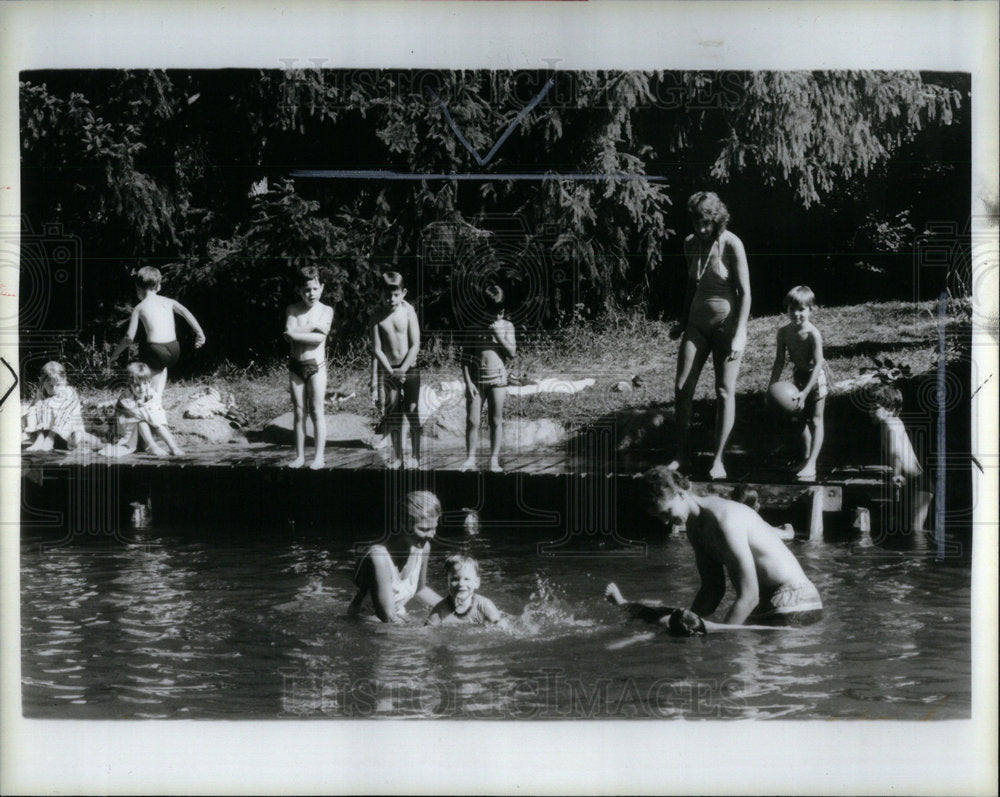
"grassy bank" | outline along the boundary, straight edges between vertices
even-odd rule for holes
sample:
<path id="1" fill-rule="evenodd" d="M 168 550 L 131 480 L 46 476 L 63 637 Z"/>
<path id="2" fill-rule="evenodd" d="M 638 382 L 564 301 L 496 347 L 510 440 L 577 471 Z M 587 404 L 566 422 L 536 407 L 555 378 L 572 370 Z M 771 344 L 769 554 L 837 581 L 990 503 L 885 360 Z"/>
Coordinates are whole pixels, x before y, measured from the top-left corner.
<path id="1" fill-rule="evenodd" d="M 542 394 L 509 401 L 508 414 L 528 418 L 554 417 L 571 426 L 584 426 L 607 414 L 637 408 L 672 405 L 678 343 L 669 338 L 670 322 L 650 320 L 639 312 L 629 312 L 592 322 L 578 321 L 558 330 L 530 333 L 519 331 L 518 369 L 536 378 L 555 377 L 571 380 L 593 378 L 596 386 L 575 394 Z M 895 364 L 908 365 L 915 376 L 933 369 L 937 365 L 938 325 L 935 303 L 891 302 L 818 309 L 813 320 L 823 334 L 825 354 L 835 382 L 858 376 L 863 368 L 872 367 L 874 358 L 891 358 Z M 171 382 L 179 385 L 212 384 L 225 396 L 232 394 L 238 406 L 249 416 L 253 428 L 288 410 L 287 372 L 282 362 L 277 361 L 244 369 L 226 365 L 201 378 Z M 765 391 L 774 357 L 775 334 L 785 317 L 776 315 L 750 319 L 747 347 L 736 390 L 744 397 Z M 339 405 L 341 410 L 363 414 L 371 412 L 368 402 L 368 353 L 362 344 L 341 346 L 330 362 L 329 386 L 357 396 Z M 439 335 L 426 340 L 419 362 L 426 380 L 433 382 L 460 379 L 459 350 L 449 339 Z M 952 363 L 968 353 L 969 307 L 953 302 L 946 317 L 947 359 Z M 107 384 L 81 390 L 87 400 L 111 399 L 117 390 L 109 379 Z M 707 364 L 695 400 L 713 398 L 712 363 Z M 640 374 L 643 384 L 632 392 L 614 392 L 614 384 Z"/>

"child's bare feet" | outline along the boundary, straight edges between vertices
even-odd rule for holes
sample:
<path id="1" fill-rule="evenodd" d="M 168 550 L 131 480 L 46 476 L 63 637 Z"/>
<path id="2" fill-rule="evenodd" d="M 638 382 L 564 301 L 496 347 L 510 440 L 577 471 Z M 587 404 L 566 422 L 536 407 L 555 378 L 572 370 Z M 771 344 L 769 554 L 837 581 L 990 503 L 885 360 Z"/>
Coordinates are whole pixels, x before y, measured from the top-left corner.
<path id="1" fill-rule="evenodd" d="M 287 464 L 287 467 L 294 469 L 300 468 L 304 465 L 305 461 L 304 456 L 299 456 Z"/>
<path id="2" fill-rule="evenodd" d="M 814 482 L 816 479 L 816 468 L 808 465 L 801 469 L 796 475 L 797 481 L 808 482 Z"/>
<path id="3" fill-rule="evenodd" d="M 157 445 L 149 447 L 149 453 L 155 456 L 160 457 L 166 457 L 170 455 L 167 450 Z"/>
<path id="4" fill-rule="evenodd" d="M 29 451 L 49 451 L 53 449 L 54 445 L 54 441 L 48 434 L 40 433 L 36 438 L 35 442 L 26 449 Z"/>
<path id="5" fill-rule="evenodd" d="M 386 465 L 387 469 L 393 470 L 397 470 L 401 468 L 403 462 L 398 458 L 386 460 Z"/>
<path id="6" fill-rule="evenodd" d="M 607 586 L 604 593 L 607 600 L 612 603 L 618 605 L 622 605 L 626 602 L 619 589 L 615 583 L 611 582 Z"/>
<path id="7" fill-rule="evenodd" d="M 491 472 L 498 473 L 503 472 L 503 469 L 499 462 L 497 458 L 490 458 L 489 469 Z"/>
<path id="8" fill-rule="evenodd" d="M 459 470 L 463 472 L 475 470 L 476 468 L 476 462 L 474 456 L 470 456 L 460 466 Z"/>
<path id="9" fill-rule="evenodd" d="M 171 449 L 171 454 L 174 456 L 184 456 L 185 454 L 184 450 L 174 445 Z"/>
<path id="10" fill-rule="evenodd" d="M 325 468 L 325 459 L 321 457 L 314 459 L 310 465 L 309 468 L 313 470 L 317 470 Z"/>
<path id="11" fill-rule="evenodd" d="M 420 468 L 420 464 L 418 459 L 413 456 L 408 456 L 405 460 L 405 468 L 415 470 Z"/>
<path id="12" fill-rule="evenodd" d="M 709 472 L 709 475 L 712 480 L 721 480 L 726 479 L 727 473 L 721 462 L 715 462 Z"/>

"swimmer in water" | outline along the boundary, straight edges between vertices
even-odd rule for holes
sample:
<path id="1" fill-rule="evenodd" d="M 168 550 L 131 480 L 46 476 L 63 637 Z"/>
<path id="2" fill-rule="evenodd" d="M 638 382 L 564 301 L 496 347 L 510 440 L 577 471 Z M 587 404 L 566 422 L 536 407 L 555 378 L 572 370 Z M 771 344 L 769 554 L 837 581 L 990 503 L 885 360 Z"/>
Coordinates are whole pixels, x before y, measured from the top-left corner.
<path id="1" fill-rule="evenodd" d="M 735 420 L 735 385 L 747 337 L 747 326 L 751 304 L 750 281 L 746 255 L 742 240 L 726 228 L 730 214 L 715 192 L 697 192 L 688 199 L 688 208 L 694 232 L 684 240 L 684 252 L 688 270 L 688 280 L 681 321 L 671 332 L 672 339 L 683 335 L 678 355 L 675 391 L 675 402 L 677 425 L 677 453 L 671 469 L 687 468 L 688 445 L 693 397 L 702 369 L 710 354 L 713 360 L 717 401 L 715 431 L 716 449 L 709 475 L 713 480 L 726 478 L 723 453 Z"/>
<path id="2" fill-rule="evenodd" d="M 425 584 L 430 549 L 442 511 L 440 501 L 432 492 L 415 490 L 408 495 L 405 504 L 406 520 L 403 534 L 391 534 L 387 545 L 376 544 L 369 547 L 358 564 L 354 579 L 358 591 L 348 608 L 348 614 L 358 614 L 365 597 L 370 595 L 375 614 L 383 623 L 405 623 L 407 616 L 406 606 L 413 598 L 428 606 L 435 606 L 441 602 L 441 596 Z M 397 566 L 403 560 L 402 569 Z"/>
<path id="3" fill-rule="evenodd" d="M 660 626 L 671 636 L 690 637 L 726 631 L 751 630 L 774 630 L 775 626 L 717 623 L 700 617 L 689 610 L 627 601 L 615 583 L 608 583 L 604 593 L 606 599 L 614 605 L 622 607 L 632 619 L 636 619 Z M 608 649 L 619 649 L 638 642 L 648 641 L 654 637 L 656 633 L 645 633 L 610 644 Z"/>
<path id="4" fill-rule="evenodd" d="M 725 594 L 727 574 L 737 597 L 724 616 L 725 624 L 741 625 L 747 622 L 774 625 L 806 625 L 817 621 L 822 615 L 822 602 L 816 588 L 806 576 L 800 564 L 767 523 L 749 506 L 714 495 L 699 496 L 692 492 L 687 477 L 662 465 L 647 471 L 644 478 L 650 491 L 651 512 L 666 521 L 679 521 L 685 525 L 688 539 L 694 551 L 701 584 L 689 609 L 700 617 L 710 616 L 719 606 Z"/>
<path id="5" fill-rule="evenodd" d="M 431 625 L 471 624 L 475 625 L 496 624 L 501 623 L 502 615 L 491 600 L 477 593 L 480 583 L 478 562 L 474 558 L 459 554 L 454 554 L 447 557 L 445 565 L 448 576 L 449 595 L 438 603 L 432 610 L 426 624 Z"/>

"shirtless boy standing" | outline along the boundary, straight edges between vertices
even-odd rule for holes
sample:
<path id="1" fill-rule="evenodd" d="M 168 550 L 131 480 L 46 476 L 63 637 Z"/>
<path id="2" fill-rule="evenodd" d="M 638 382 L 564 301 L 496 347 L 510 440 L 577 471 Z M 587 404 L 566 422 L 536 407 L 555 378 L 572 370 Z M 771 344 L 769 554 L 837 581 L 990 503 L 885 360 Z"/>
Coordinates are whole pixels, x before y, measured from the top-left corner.
<path id="1" fill-rule="evenodd" d="M 822 616 L 822 603 L 817 590 L 806 576 L 796 558 L 766 522 L 750 506 L 714 495 L 700 496 L 693 493 L 686 476 L 659 465 L 645 474 L 645 480 L 651 492 L 652 512 L 665 521 L 675 520 L 685 524 L 688 539 L 694 551 L 701 585 L 690 607 L 691 612 L 701 617 L 708 617 L 718 608 L 725 594 L 727 575 L 736 592 L 736 599 L 724 616 L 723 623 L 737 625 L 748 622 L 771 625 L 805 625 L 816 621 Z"/>
<path id="2" fill-rule="evenodd" d="M 333 308 L 319 301 L 323 288 L 318 270 L 311 265 L 299 269 L 295 279 L 300 301 L 287 307 L 284 339 L 290 343 L 289 372 L 289 387 L 293 405 L 296 457 L 287 466 L 300 469 L 305 463 L 305 418 L 307 414 L 313 419 L 315 454 L 309 469 L 324 468 L 326 433 L 324 400 L 327 379 L 326 344 L 334 316 Z"/>
<path id="3" fill-rule="evenodd" d="M 402 421 L 404 416 L 408 419 L 411 439 L 411 455 L 405 462 L 407 468 L 419 468 L 421 430 L 417 409 L 420 390 L 419 372 L 414 367 L 420 345 L 420 330 L 415 310 L 405 299 L 406 293 L 402 276 L 396 272 L 388 272 L 382 275 L 382 304 L 375 313 L 371 327 L 372 351 L 371 401 L 383 409 L 390 434 L 393 452 L 389 467 L 396 470 L 403 464 Z"/>

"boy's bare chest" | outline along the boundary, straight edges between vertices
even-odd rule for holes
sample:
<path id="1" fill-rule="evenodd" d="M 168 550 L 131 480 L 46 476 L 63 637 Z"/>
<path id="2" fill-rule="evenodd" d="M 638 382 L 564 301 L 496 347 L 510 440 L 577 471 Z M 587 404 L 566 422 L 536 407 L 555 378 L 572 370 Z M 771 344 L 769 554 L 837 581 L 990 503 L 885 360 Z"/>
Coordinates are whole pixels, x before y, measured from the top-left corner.
<path id="1" fill-rule="evenodd" d="M 408 317 L 405 311 L 394 311 L 377 324 L 383 332 L 395 336 L 406 334 L 408 327 Z"/>
<path id="2" fill-rule="evenodd" d="M 323 308 L 319 305 L 298 312 L 293 312 L 292 317 L 294 326 L 299 327 L 303 327 L 312 326 L 319 323 L 322 318 Z"/>

